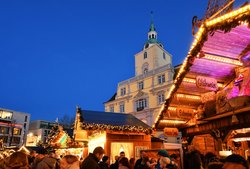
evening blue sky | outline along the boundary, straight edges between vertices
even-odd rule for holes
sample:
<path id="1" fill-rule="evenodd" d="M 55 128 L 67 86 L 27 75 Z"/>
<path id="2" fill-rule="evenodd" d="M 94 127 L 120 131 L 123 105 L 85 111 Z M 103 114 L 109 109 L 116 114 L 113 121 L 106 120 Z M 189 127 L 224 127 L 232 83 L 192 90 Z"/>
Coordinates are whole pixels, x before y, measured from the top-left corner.
<path id="1" fill-rule="evenodd" d="M 0 71 L 1 82 L 0 87 L 0 107 L 17 111 L 30 113 L 32 120 L 42 119 L 54 121 L 57 117 L 61 118 L 65 114 L 74 116 L 77 104 L 83 109 L 104 111 L 104 104 L 116 91 L 118 82 L 135 76 L 134 55 L 141 51 L 146 40 L 150 22 L 150 10 L 154 13 L 153 17 L 158 35 L 158 40 L 163 43 L 164 47 L 173 57 L 173 65 L 181 64 L 187 54 L 193 39 L 191 32 L 191 19 L 196 14 L 200 19 L 204 15 L 208 0 L 183 0 L 179 1 L 165 0 L 93 0 L 89 1 L 81 0 L 72 0 L 14 1 L 8 0 L 0 2 L 0 58 L 1 62 Z M 236 1 L 240 4 L 245 1 Z"/>

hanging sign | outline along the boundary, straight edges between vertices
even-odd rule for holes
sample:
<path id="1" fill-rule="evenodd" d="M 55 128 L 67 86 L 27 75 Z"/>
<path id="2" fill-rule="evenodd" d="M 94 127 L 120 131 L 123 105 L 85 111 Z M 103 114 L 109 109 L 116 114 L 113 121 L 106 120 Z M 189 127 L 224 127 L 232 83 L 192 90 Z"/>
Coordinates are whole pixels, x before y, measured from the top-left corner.
<path id="1" fill-rule="evenodd" d="M 196 79 L 196 86 L 199 88 L 201 88 L 209 90 L 216 91 L 218 88 L 217 84 L 217 80 L 216 79 L 202 76 L 197 76 Z"/>
<path id="2" fill-rule="evenodd" d="M 178 132 L 179 132 L 177 128 L 173 128 L 165 127 L 163 131 L 164 132 L 164 136 L 178 136 Z"/>
<path id="3" fill-rule="evenodd" d="M 215 92 L 211 91 L 213 92 L 208 92 L 204 94 L 201 94 L 201 99 L 202 103 L 204 103 L 210 101 L 215 100 L 216 97 Z"/>
<path id="4" fill-rule="evenodd" d="M 189 119 L 193 118 L 194 114 L 194 110 L 193 109 L 185 108 L 178 108 L 177 106 L 176 111 L 177 117 L 184 119 Z"/>

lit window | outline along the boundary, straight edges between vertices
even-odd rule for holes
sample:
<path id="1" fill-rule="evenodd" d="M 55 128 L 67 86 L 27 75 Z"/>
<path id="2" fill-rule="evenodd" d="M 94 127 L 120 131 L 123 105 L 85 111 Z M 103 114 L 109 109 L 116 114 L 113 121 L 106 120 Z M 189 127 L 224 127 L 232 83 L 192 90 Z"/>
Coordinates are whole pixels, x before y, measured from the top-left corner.
<path id="1" fill-rule="evenodd" d="M 161 84 L 165 82 L 165 74 L 158 76 L 158 84 Z"/>
<path id="2" fill-rule="evenodd" d="M 14 128 L 13 131 L 13 135 L 20 135 L 21 133 L 21 129 L 17 128 Z"/>
<path id="3" fill-rule="evenodd" d="M 114 105 L 110 106 L 110 112 L 114 112 L 114 106 L 112 106 Z"/>
<path id="4" fill-rule="evenodd" d="M 164 103 L 165 99 L 165 98 L 164 94 L 159 94 L 158 97 L 158 104 L 160 104 Z"/>
<path id="5" fill-rule="evenodd" d="M 144 52 L 144 59 L 148 58 L 147 57 L 147 52 Z"/>
<path id="6" fill-rule="evenodd" d="M 140 111 L 147 107 L 148 106 L 147 103 L 147 99 L 140 99 L 136 101 L 136 111 Z"/>
<path id="7" fill-rule="evenodd" d="M 141 90 L 144 88 L 144 84 L 143 81 L 139 81 L 141 82 L 138 82 L 138 89 Z"/>
<path id="8" fill-rule="evenodd" d="M 123 113 L 125 112 L 125 107 L 124 103 L 120 103 L 119 108 L 120 108 L 120 112 Z"/>
<path id="9" fill-rule="evenodd" d="M 121 91 L 121 96 L 124 96 L 126 93 L 126 88 L 124 87 L 125 88 L 121 88 L 120 93 Z"/>

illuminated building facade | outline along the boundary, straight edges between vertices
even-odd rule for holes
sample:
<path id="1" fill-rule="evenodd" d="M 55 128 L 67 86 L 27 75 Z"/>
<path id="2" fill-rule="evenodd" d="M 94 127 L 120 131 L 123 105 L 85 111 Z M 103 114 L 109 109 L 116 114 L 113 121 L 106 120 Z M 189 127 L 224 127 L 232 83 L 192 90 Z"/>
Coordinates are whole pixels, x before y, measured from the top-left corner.
<path id="1" fill-rule="evenodd" d="M 27 140 L 26 145 L 29 146 L 36 146 L 38 142 L 42 143 L 45 143 L 46 140 L 48 135 L 52 128 L 54 126 L 58 123 L 54 122 L 53 122 L 42 120 L 34 120 L 36 121 L 31 121 L 29 131 L 27 136 Z"/>
<path id="2" fill-rule="evenodd" d="M 174 69 L 172 66 L 172 56 L 164 49 L 162 44 L 157 40 L 158 36 L 153 22 L 151 22 L 150 27 L 148 34 L 148 39 L 144 45 L 143 50 L 135 55 L 135 76 L 131 78 L 118 83 L 117 91 L 112 98 L 105 103 L 105 112 L 111 112 L 130 113 L 150 126 L 152 126 L 155 119 L 156 114 L 160 111 L 161 106 L 164 102 L 170 86 L 172 82 L 174 74 Z"/>
<path id="3" fill-rule="evenodd" d="M 21 112 L 17 112 L 17 111 L 0 108 L 0 139 L 3 144 L 2 145 L 6 147 L 12 146 L 16 146 L 19 147 L 25 143 L 26 142 L 27 130 L 29 127 L 30 118 L 30 114 Z"/>

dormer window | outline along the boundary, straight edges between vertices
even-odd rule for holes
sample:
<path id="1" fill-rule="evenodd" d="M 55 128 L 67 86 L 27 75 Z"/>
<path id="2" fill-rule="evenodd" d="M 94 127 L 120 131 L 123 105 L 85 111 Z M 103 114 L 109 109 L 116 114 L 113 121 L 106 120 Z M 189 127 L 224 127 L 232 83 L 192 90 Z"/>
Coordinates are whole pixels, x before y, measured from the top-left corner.
<path id="1" fill-rule="evenodd" d="M 120 93 L 121 96 L 124 96 L 126 93 L 126 88 L 124 87 L 125 88 L 121 88 Z"/>
<path id="2" fill-rule="evenodd" d="M 144 52 L 144 59 L 148 58 L 147 57 L 147 52 Z"/>

